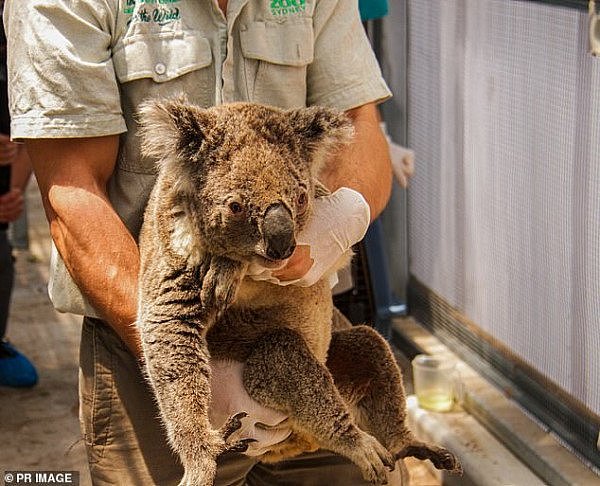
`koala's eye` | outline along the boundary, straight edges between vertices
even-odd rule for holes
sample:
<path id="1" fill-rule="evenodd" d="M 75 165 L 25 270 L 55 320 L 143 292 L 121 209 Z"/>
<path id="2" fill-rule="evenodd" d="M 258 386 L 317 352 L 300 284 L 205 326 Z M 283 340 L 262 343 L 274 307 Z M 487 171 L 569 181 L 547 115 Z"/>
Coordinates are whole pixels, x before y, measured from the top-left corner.
<path id="1" fill-rule="evenodd" d="M 229 209 L 233 215 L 239 215 L 244 212 L 244 208 L 241 203 L 237 202 L 238 201 L 233 201 L 229 203 Z"/>
<path id="2" fill-rule="evenodd" d="M 299 214 L 301 214 L 306 210 L 308 201 L 308 196 L 306 192 L 303 192 L 298 195 L 297 200 L 297 210 Z"/>

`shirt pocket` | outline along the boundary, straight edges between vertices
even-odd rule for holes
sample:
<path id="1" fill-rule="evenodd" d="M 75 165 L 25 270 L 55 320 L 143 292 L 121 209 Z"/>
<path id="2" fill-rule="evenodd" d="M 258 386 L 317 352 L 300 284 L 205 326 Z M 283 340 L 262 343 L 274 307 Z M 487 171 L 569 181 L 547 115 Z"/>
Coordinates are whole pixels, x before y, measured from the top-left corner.
<path id="1" fill-rule="evenodd" d="M 312 18 L 300 18 L 283 22 L 255 22 L 245 25 L 240 32 L 240 40 L 244 62 L 244 69 L 248 94 L 251 101 L 287 108 L 305 106 L 307 86 L 307 66 L 313 61 L 314 49 L 314 39 Z"/>
<path id="2" fill-rule="evenodd" d="M 157 34 L 151 38 L 144 36 L 135 36 L 126 39 L 113 51 L 113 59 L 116 75 L 121 84 L 141 79 L 149 78 L 158 83 L 169 81 L 191 72 L 207 67 L 212 63 L 212 54 L 209 41 L 198 33 L 190 32 L 182 33 Z"/>

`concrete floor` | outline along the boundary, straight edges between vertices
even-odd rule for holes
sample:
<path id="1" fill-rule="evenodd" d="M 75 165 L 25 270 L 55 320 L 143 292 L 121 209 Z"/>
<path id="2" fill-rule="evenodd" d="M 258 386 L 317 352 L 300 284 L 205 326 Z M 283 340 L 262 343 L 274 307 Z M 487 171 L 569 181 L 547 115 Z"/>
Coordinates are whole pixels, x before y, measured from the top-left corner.
<path id="1" fill-rule="evenodd" d="M 50 242 L 46 223 L 37 189 L 34 182 L 28 192 L 30 250 L 16 252 L 17 277 L 13 297 L 8 334 L 8 338 L 36 363 L 40 376 L 39 384 L 31 390 L 0 389 L 0 471 L 25 469 L 40 470 L 67 470 L 80 472 L 80 486 L 91 485 L 77 417 L 78 406 L 77 393 L 77 361 L 80 327 L 80 317 L 55 312 L 47 298 L 47 289 Z M 441 484 L 422 462 L 408 458 L 407 463 L 410 473 L 412 486 L 435 486 Z"/>

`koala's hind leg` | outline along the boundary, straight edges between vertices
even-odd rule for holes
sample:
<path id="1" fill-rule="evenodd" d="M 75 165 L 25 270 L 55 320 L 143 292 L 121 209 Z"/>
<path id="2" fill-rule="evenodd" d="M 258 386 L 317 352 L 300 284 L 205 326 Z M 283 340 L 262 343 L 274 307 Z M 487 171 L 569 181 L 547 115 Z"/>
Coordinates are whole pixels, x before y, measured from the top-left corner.
<path id="1" fill-rule="evenodd" d="M 288 329 L 282 329 L 262 337 L 257 343 L 245 366 L 244 373 L 244 384 L 249 394 L 261 404 L 288 414 L 298 428 L 314 437 L 321 447 L 331 450 L 348 458 L 360 468 L 366 480 L 376 484 L 385 484 L 387 480 L 386 468 L 393 468 L 394 460 L 391 454 L 372 436 L 358 428 L 354 423 L 345 403 L 335 387 L 332 377 L 324 365 L 318 362 L 307 346 L 304 340 L 295 332 Z"/>
<path id="2" fill-rule="evenodd" d="M 327 365 L 343 398 L 352 406 L 358 425 L 373 434 L 397 459 L 409 456 L 414 456 L 420 459 L 430 459 L 436 468 L 457 472 L 462 471 L 459 462 L 454 455 L 445 449 L 416 440 L 406 424 L 405 394 L 400 370 L 388 344 L 375 330 L 367 326 L 357 326 L 332 333 Z"/>

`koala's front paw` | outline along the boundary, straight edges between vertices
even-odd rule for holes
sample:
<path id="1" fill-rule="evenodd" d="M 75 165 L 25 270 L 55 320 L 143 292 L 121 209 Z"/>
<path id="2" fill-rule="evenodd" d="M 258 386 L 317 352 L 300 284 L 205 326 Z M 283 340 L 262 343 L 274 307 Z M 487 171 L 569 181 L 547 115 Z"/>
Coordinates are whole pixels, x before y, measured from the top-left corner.
<path id="1" fill-rule="evenodd" d="M 231 435 L 242 427 L 242 422 L 241 420 L 247 416 L 247 412 L 240 412 L 230 417 L 225 424 L 221 427 L 220 432 L 226 444 L 223 452 L 234 452 L 241 453 L 246 452 L 250 444 L 257 441 L 255 439 L 249 438 L 231 441 L 229 440 Z"/>
<path id="2" fill-rule="evenodd" d="M 200 296 L 204 308 L 212 311 L 221 312 L 227 309 L 234 299 L 244 274 L 246 264 L 223 257 L 217 256 L 211 256 L 209 261 L 203 264 L 201 272 L 202 284 Z"/>
<path id="3" fill-rule="evenodd" d="M 224 441 L 216 433 L 211 435 L 213 440 L 208 440 L 210 437 L 205 437 L 202 448 L 198 448 L 195 444 L 195 450 L 191 451 L 191 455 L 181 456 L 182 462 L 184 466 L 184 474 L 178 486 L 212 486 L 216 475 L 217 458 L 224 446 Z"/>
<path id="4" fill-rule="evenodd" d="M 216 430 L 207 431 L 200 440 L 194 441 L 194 444 L 180 456 L 184 465 L 184 475 L 178 486 L 212 486 L 216 472 L 217 457 L 225 452 L 245 452 L 250 442 L 254 441 L 254 439 L 243 439 L 235 441 L 228 441 L 232 433 L 238 430 L 242 425 L 241 419 L 247 415 L 244 411 L 230 417 L 227 421 L 220 429 Z M 196 447 L 199 442 L 203 443 L 203 447 Z"/>
<path id="5" fill-rule="evenodd" d="M 204 471 L 186 470 L 183 477 L 177 486 L 212 486 L 214 479 L 207 479 L 206 475 Z"/>

